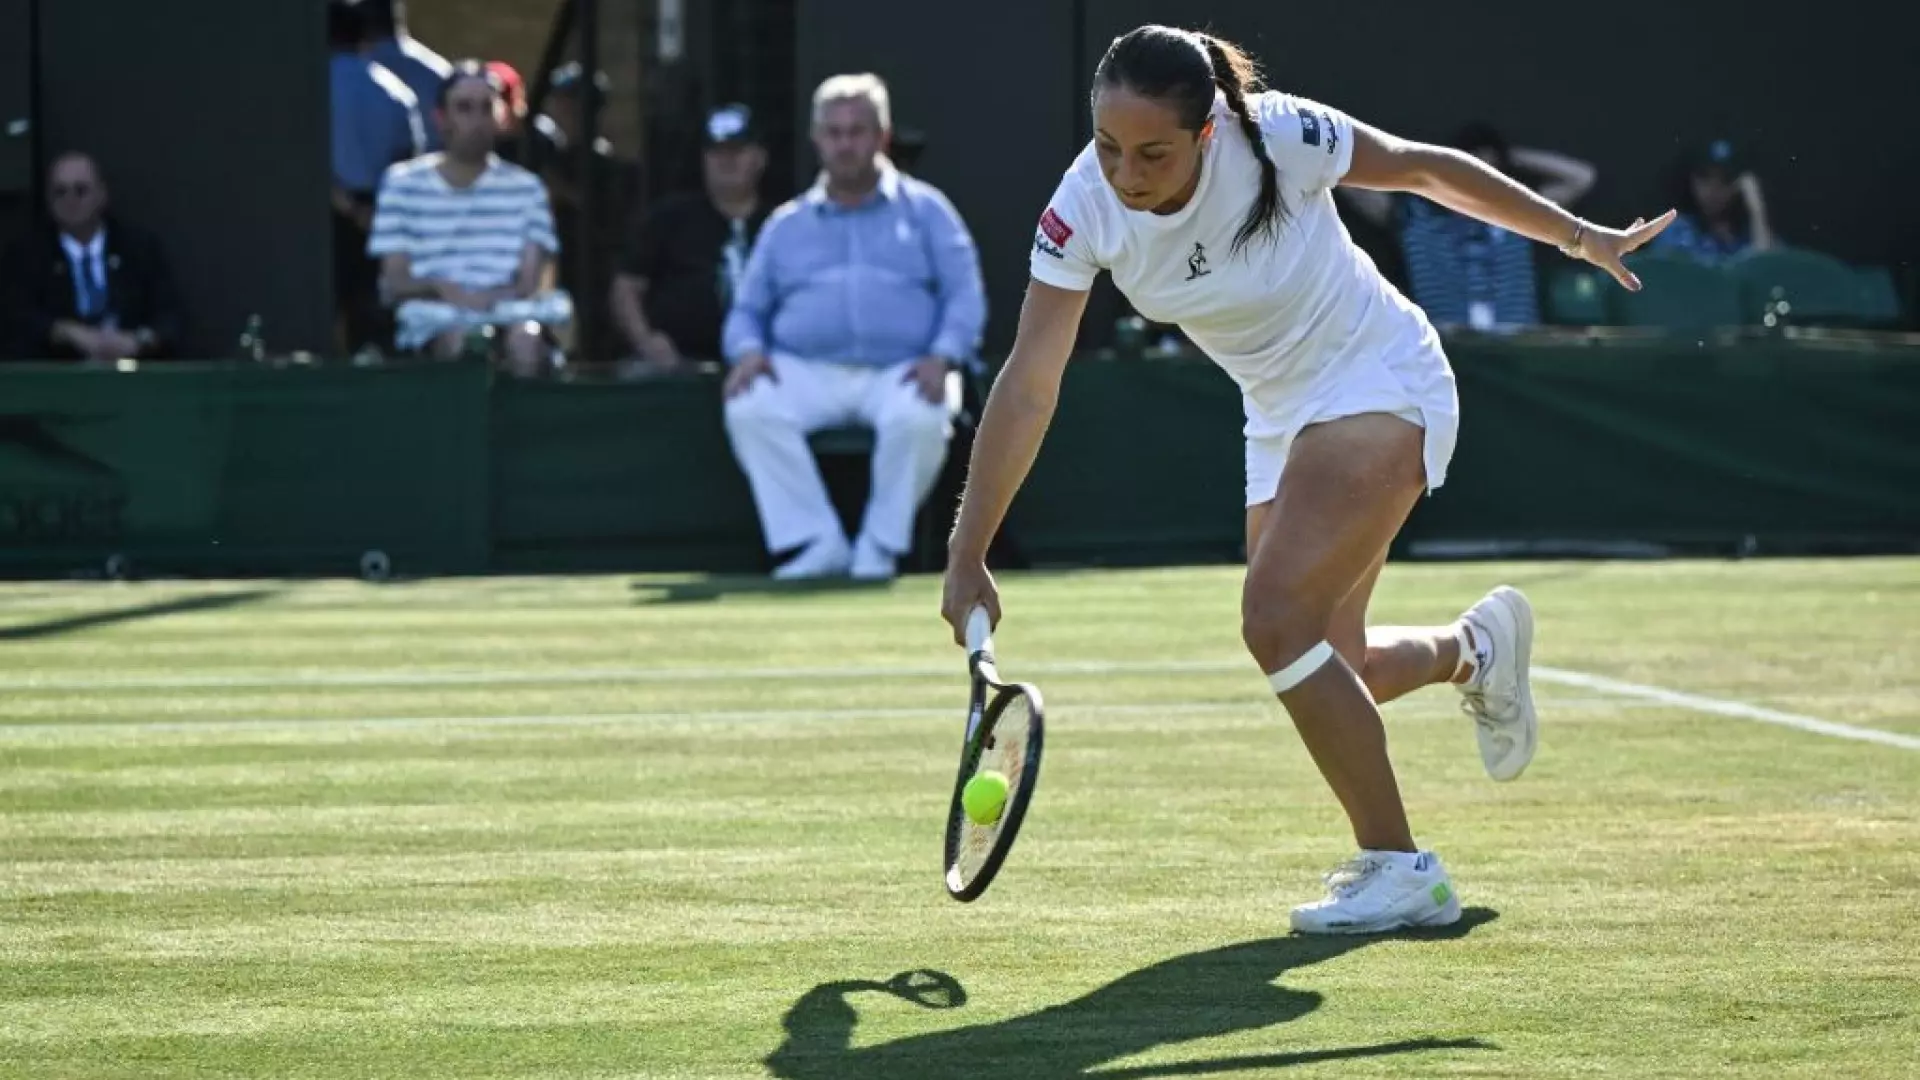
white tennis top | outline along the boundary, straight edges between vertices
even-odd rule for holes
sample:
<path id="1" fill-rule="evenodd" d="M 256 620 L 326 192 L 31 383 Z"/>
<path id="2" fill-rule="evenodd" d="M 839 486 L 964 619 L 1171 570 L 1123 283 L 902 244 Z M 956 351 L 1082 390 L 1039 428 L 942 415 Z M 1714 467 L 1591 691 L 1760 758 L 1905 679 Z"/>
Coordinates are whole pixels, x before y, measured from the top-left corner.
<path id="1" fill-rule="evenodd" d="M 1260 170 L 1250 142 L 1220 96 L 1215 97 L 1215 135 L 1206 146 L 1198 189 L 1186 207 L 1169 216 L 1127 209 L 1103 176 L 1094 147 L 1089 143 L 1065 174 L 1036 231 L 1030 271 L 1036 280 L 1067 290 L 1086 291 L 1103 269 L 1140 313 L 1152 321 L 1177 325 L 1240 386 L 1246 399 L 1249 437 L 1281 434 L 1304 424 L 1303 414 L 1338 394 L 1340 380 L 1359 366 L 1374 365 L 1362 377 L 1377 378 L 1380 365 L 1424 376 L 1447 370 L 1438 337 L 1422 312 L 1380 275 L 1370 258 L 1354 244 L 1335 208 L 1331 190 L 1352 164 L 1353 129 L 1350 117 L 1315 102 L 1272 91 L 1248 99 L 1278 173 L 1288 217 L 1273 242 L 1256 238 L 1234 256 L 1231 244 L 1260 192 Z"/>

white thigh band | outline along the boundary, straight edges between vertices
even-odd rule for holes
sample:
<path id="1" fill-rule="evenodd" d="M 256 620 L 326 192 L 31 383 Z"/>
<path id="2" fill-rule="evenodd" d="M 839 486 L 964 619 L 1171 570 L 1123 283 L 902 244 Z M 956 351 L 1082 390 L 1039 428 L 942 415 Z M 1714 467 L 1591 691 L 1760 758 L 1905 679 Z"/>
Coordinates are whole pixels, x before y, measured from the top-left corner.
<path id="1" fill-rule="evenodd" d="M 1334 656 L 1334 650 L 1328 642 L 1322 641 L 1311 648 L 1302 656 L 1281 670 L 1269 675 L 1270 686 L 1276 694 L 1283 694 L 1294 688 L 1311 676 Z"/>

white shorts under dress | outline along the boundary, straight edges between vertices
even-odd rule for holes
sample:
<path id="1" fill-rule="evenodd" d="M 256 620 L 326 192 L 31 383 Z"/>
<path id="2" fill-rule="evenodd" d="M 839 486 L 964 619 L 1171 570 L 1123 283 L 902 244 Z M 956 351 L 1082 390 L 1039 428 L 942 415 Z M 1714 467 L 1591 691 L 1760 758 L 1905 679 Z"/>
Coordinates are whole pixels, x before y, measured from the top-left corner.
<path id="1" fill-rule="evenodd" d="M 1274 500 L 1292 443 L 1300 431 L 1312 424 L 1367 413 L 1389 413 L 1424 428 L 1423 461 L 1429 493 L 1443 486 L 1456 442 L 1459 423 L 1459 407 L 1454 381 L 1442 353 L 1424 349 L 1408 351 L 1395 358 L 1371 358 L 1350 363 L 1322 378 L 1307 402 L 1284 421 L 1262 415 L 1250 396 L 1245 399 L 1248 421 L 1245 449 L 1246 505 L 1250 507 Z"/>

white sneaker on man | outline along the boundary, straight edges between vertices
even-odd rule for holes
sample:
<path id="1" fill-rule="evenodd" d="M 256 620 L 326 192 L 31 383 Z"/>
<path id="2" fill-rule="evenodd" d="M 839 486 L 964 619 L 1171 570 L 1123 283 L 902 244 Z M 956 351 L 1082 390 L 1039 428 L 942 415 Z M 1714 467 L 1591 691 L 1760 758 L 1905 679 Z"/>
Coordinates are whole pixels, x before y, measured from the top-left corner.
<path id="1" fill-rule="evenodd" d="M 863 534 L 855 543 L 851 567 L 851 577 L 857 581 L 874 582 L 891 581 L 897 574 L 897 557 Z"/>
<path id="2" fill-rule="evenodd" d="M 773 579 L 781 581 L 798 581 L 840 576 L 847 573 L 851 556 L 849 546 L 844 536 L 836 532 L 814 541 L 773 571 Z"/>
<path id="3" fill-rule="evenodd" d="M 1518 590 L 1504 585 L 1495 589 L 1460 617 L 1474 638 L 1474 675 L 1460 686 L 1462 710 L 1474 719 L 1479 748 L 1487 774 L 1496 781 L 1512 781 L 1526 769 L 1536 751 L 1538 722 L 1530 686 L 1530 656 L 1535 623 L 1529 600 Z"/>
<path id="4" fill-rule="evenodd" d="M 1414 853 L 1364 851 L 1324 876 L 1328 892 L 1324 899 L 1292 909 L 1291 929 L 1302 934 L 1373 934 L 1418 927 L 1450 926 L 1461 917 L 1460 904 L 1449 877 L 1437 854 L 1429 851 Z"/>

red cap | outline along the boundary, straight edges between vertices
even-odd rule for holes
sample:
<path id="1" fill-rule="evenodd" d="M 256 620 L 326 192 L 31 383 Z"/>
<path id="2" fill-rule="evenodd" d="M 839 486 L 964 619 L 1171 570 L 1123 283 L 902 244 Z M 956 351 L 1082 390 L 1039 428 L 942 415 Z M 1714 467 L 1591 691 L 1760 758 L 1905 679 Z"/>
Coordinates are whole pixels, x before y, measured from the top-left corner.
<path id="1" fill-rule="evenodd" d="M 505 96 L 508 107 L 516 116 L 526 109 L 526 95 L 524 81 L 516 69 L 506 62 L 496 60 L 487 62 L 487 70 L 499 79 L 505 90 Z"/>

